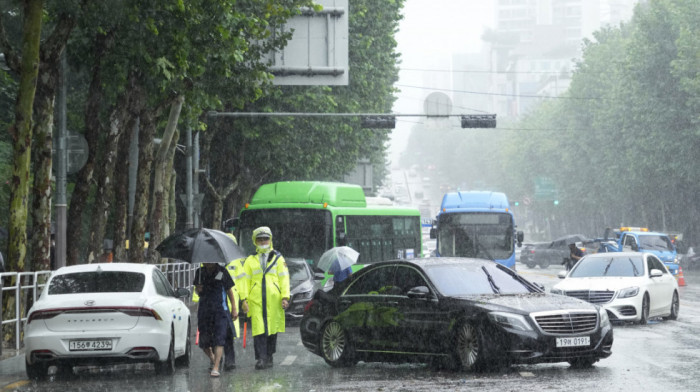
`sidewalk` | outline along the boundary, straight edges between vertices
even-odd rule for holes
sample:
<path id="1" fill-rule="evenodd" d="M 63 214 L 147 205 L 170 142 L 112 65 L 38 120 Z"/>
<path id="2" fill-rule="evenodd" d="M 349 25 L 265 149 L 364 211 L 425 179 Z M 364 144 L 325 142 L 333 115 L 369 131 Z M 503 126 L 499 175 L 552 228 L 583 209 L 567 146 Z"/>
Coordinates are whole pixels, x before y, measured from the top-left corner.
<path id="1" fill-rule="evenodd" d="M 23 350 L 19 350 L 3 348 L 0 358 L 0 390 L 1 390 L 8 385 L 21 380 L 26 380 L 25 367 L 25 356 Z"/>

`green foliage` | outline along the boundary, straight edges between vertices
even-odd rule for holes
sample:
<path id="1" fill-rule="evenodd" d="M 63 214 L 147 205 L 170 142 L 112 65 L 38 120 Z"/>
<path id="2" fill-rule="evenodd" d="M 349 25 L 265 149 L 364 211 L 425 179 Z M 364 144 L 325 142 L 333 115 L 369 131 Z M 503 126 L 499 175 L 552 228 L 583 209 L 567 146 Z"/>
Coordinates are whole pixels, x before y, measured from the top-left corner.
<path id="1" fill-rule="evenodd" d="M 586 42 L 583 55 L 566 96 L 552 104 L 544 105 L 518 126 L 524 129 L 551 129 L 557 131 L 547 132 L 532 131 L 512 141 L 522 153 L 513 156 L 509 168 L 532 184 L 537 176 L 548 175 L 553 178 L 568 209 L 560 216 L 578 224 L 577 230 L 599 235 L 604 226 L 625 224 L 646 226 L 659 230 L 681 230 L 696 241 L 700 238 L 700 233 L 692 221 L 698 217 L 698 207 L 688 203 L 700 189 L 698 170 L 698 97 L 700 93 L 697 68 L 700 14 L 694 1 L 656 0 L 638 8 L 631 22 L 619 28 L 597 31 L 594 42 Z M 531 194 L 532 190 L 520 189 L 525 194 Z"/>
<path id="2" fill-rule="evenodd" d="M 211 177 L 222 187 L 238 175 L 244 178 L 243 188 L 253 189 L 261 183 L 282 180 L 342 180 L 343 175 L 351 171 L 359 158 L 369 158 L 375 166 L 384 167 L 384 154 L 389 134 L 387 130 L 362 129 L 358 118 L 343 117 L 256 117 L 231 120 L 218 120 L 210 125 L 218 133 L 211 145 Z M 394 35 L 397 28 L 403 1 L 380 2 L 364 0 L 352 2 L 349 18 L 350 85 L 346 86 L 287 86 L 273 87 L 267 84 L 260 85 L 261 98 L 251 104 L 235 99 L 223 99 L 228 110 L 241 108 L 245 111 L 262 112 L 373 113 L 389 113 L 395 98 L 393 84 L 398 78 L 396 46 Z M 240 205 L 247 200 L 230 200 Z"/>

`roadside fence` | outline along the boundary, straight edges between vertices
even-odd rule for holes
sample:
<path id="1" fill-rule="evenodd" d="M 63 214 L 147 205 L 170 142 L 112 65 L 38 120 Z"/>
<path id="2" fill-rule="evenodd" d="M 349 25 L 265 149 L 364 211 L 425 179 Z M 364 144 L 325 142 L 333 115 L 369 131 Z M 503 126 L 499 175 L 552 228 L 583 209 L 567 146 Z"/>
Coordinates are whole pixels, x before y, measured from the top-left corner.
<path id="1" fill-rule="evenodd" d="M 13 318 L 3 319 L 7 316 L 5 307 L 0 314 L 0 355 L 2 354 L 3 346 L 8 345 L 13 349 L 19 351 L 23 346 L 23 326 L 27 319 L 27 314 L 30 308 L 40 295 L 53 271 L 38 271 L 34 272 L 8 272 L 0 273 L 0 304 L 13 303 L 14 307 Z M 174 263 L 155 264 L 166 276 L 173 288 L 183 287 L 193 291 L 193 283 L 196 267 L 189 263 L 183 262 Z M 189 305 L 193 304 L 191 295 L 183 301 Z M 13 334 L 5 333 L 6 329 L 14 330 Z M 6 342 L 6 336 L 13 337 Z"/>

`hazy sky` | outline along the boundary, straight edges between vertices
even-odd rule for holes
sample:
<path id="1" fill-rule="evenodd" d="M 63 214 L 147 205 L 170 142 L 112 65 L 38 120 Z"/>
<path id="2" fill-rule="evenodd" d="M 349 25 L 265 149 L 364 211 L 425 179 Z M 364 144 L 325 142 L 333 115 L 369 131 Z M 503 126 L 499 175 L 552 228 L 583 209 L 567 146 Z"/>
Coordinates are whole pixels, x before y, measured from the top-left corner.
<path id="1" fill-rule="evenodd" d="M 400 23 L 400 28 L 397 34 L 398 51 L 401 55 L 401 68 L 398 85 L 418 86 L 450 89 L 445 80 L 445 74 L 434 71 L 450 69 L 451 54 L 479 52 L 481 47 L 481 36 L 485 28 L 494 26 L 494 5 L 496 0 L 406 0 L 403 12 L 404 18 Z M 423 113 L 423 100 L 432 91 L 419 89 L 399 87 L 398 99 L 392 111 L 396 113 L 412 114 Z M 393 131 L 389 152 L 391 161 L 395 163 L 405 147 L 412 125 L 416 122 L 422 121 L 422 117 L 398 117 L 396 127 Z M 431 77 L 438 79 L 427 82 Z"/>

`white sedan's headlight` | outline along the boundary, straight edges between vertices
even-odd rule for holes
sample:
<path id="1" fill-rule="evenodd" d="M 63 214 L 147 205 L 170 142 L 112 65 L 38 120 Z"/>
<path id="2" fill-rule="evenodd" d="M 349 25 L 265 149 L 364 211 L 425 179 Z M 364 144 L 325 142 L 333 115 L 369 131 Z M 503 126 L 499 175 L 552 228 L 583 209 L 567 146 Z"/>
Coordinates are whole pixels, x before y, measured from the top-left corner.
<path id="1" fill-rule="evenodd" d="M 564 291 L 560 289 L 552 288 L 551 290 L 550 288 L 550 293 L 553 294 L 564 295 Z"/>
<path id="2" fill-rule="evenodd" d="M 607 312 L 604 307 L 599 307 L 598 309 L 600 317 L 600 323 L 601 327 L 605 327 L 609 325 L 610 325 L 609 317 Z"/>
<path id="3" fill-rule="evenodd" d="M 487 315 L 495 323 L 503 327 L 523 331 L 532 331 L 532 328 L 525 318 L 521 315 L 501 312 L 492 312 Z"/>
<path id="4" fill-rule="evenodd" d="M 619 291 L 618 298 L 628 298 L 636 296 L 639 292 L 639 287 L 629 287 Z"/>

